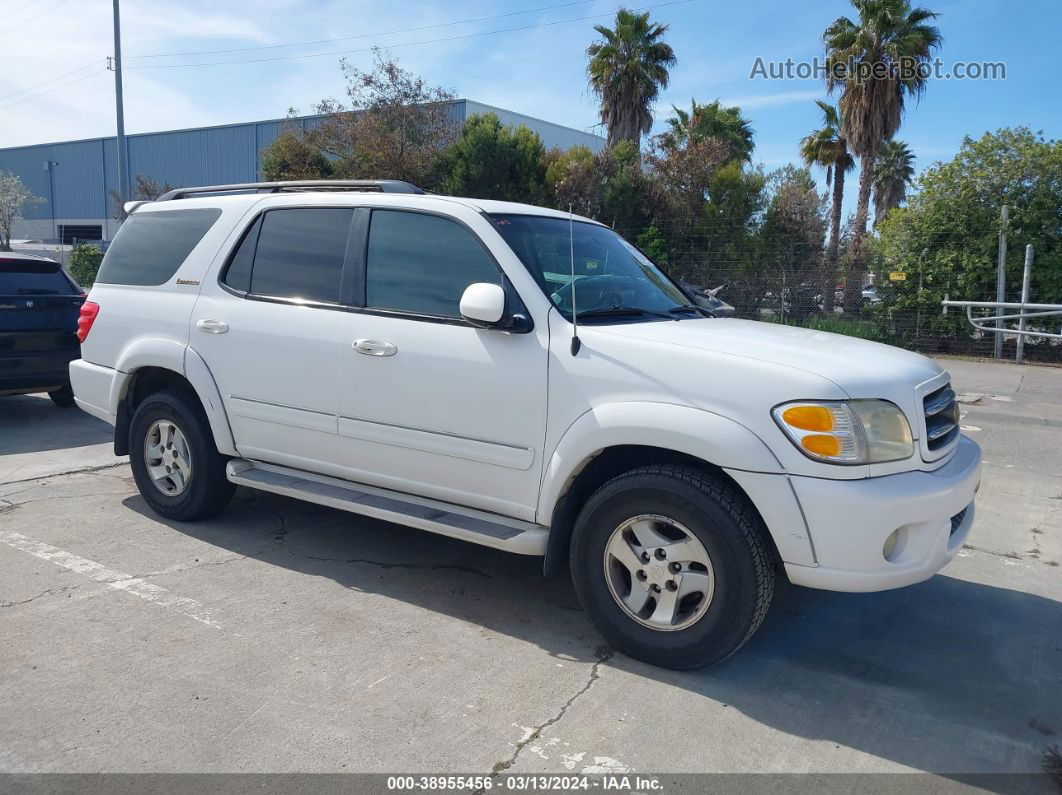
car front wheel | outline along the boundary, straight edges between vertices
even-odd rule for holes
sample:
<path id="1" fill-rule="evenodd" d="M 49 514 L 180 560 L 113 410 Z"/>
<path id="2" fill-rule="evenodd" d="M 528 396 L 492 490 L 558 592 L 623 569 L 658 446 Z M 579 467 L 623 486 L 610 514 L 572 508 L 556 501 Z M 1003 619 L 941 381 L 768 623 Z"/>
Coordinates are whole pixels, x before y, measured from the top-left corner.
<path id="1" fill-rule="evenodd" d="M 765 527 L 740 491 L 721 478 L 694 468 L 675 466 L 656 466 L 637 469 L 612 479 L 593 494 L 579 515 L 572 538 L 571 569 L 577 593 L 595 626 L 614 647 L 633 657 L 663 667 L 684 669 L 713 664 L 731 655 L 753 635 L 767 613 L 774 589 L 774 569 Z"/>

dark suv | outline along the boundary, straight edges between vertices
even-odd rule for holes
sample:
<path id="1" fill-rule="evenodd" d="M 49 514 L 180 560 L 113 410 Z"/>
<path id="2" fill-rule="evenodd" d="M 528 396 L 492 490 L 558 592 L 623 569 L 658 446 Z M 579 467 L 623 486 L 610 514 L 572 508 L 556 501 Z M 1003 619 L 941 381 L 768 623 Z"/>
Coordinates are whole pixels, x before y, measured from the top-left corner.
<path id="1" fill-rule="evenodd" d="M 57 405 L 65 407 L 74 405 L 68 370 L 69 361 L 80 357 L 77 330 L 79 310 L 86 297 L 81 289 L 62 269 L 60 264 L 50 259 L 29 254 L 0 252 L 0 395 L 46 392 Z"/>

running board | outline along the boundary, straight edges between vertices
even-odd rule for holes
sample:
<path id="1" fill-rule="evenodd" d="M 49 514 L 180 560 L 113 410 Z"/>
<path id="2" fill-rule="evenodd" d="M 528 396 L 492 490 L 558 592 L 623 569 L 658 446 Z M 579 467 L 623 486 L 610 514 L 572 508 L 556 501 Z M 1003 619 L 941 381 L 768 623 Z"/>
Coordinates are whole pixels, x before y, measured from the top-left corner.
<path id="1" fill-rule="evenodd" d="M 275 465 L 241 459 L 233 459 L 228 462 L 226 469 L 227 478 L 233 483 L 412 527 L 519 554 L 545 555 L 548 529 L 540 525 L 438 501 Z"/>

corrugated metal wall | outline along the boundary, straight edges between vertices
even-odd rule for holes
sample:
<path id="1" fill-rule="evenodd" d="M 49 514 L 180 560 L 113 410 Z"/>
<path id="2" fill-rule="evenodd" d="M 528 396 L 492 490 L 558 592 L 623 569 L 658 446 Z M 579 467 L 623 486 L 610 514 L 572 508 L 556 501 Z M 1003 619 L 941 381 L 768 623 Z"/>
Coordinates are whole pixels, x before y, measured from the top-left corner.
<path id="1" fill-rule="evenodd" d="M 222 126 L 132 135 L 127 136 L 130 184 L 138 174 L 175 187 L 257 181 L 261 151 L 274 141 L 284 127 L 295 124 L 305 128 L 319 123 L 320 115 L 289 119 L 269 120 Z M 101 220 L 114 216 L 110 192 L 117 187 L 116 143 L 114 137 L 0 149 L 0 170 L 15 172 L 43 203 L 25 208 L 26 220 Z M 539 134 L 547 147 L 567 148 L 578 143 L 597 151 L 605 144 L 601 137 L 469 100 L 456 100 L 452 110 L 459 123 L 474 113 L 495 112 L 505 125 L 524 124 Z"/>

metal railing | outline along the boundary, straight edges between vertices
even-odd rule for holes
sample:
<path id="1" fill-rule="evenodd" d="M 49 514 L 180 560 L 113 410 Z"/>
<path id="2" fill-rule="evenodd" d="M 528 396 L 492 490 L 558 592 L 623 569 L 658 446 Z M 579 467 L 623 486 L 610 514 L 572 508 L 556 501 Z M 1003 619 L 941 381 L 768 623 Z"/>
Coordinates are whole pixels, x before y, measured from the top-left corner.
<path id="1" fill-rule="evenodd" d="M 1062 327 L 1059 333 L 1029 330 L 1026 325 L 1029 318 L 1062 317 L 1062 304 L 1029 303 L 1029 296 L 1034 252 L 1031 244 L 1026 246 L 1020 302 L 1007 302 L 1003 300 L 1003 287 L 1002 252 L 999 276 L 999 290 L 996 301 L 951 301 L 946 294 L 942 310 L 945 315 L 949 307 L 966 308 L 968 321 L 976 330 L 993 333 L 996 340 L 995 350 L 997 359 L 1001 356 L 1001 342 L 1005 335 L 1016 336 L 1016 348 L 1015 361 L 1020 362 L 1024 361 L 1024 342 L 1027 337 L 1062 340 Z M 974 317 L 974 309 L 1011 310 L 1017 309 L 1017 313 Z M 1018 320 L 1017 329 L 1005 327 L 1006 322 Z M 1005 239 L 1001 238 L 1001 251 L 1005 251 Z M 1005 221 L 1007 208 L 1003 207 L 1003 216 Z"/>
<path id="2" fill-rule="evenodd" d="M 1017 337 L 1017 344 L 1015 360 L 1019 362 L 1024 361 L 1024 340 L 1028 337 L 1062 340 L 1062 333 L 1028 330 L 1027 319 L 1036 318 L 1059 317 L 1062 321 L 1062 304 L 1047 304 L 1023 302 L 955 301 L 946 299 L 942 302 L 944 315 L 949 308 L 965 308 L 968 320 L 975 329 L 999 335 L 1013 335 Z M 1009 313 L 975 316 L 974 309 L 1005 310 L 1018 310 L 1017 313 Z M 1018 320 L 1018 328 L 1008 328 L 1004 326 L 1005 322 Z"/>

